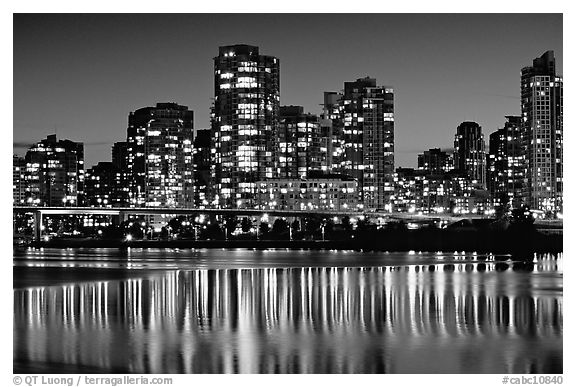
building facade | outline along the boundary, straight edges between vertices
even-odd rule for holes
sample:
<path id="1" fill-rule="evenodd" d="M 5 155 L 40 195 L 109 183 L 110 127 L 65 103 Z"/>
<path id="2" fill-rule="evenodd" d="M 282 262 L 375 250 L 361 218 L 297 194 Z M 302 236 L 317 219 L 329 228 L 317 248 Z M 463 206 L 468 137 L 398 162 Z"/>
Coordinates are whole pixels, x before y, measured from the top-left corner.
<path id="1" fill-rule="evenodd" d="M 211 169 L 212 165 L 211 152 L 211 130 L 197 130 L 194 142 L 194 154 L 193 158 L 194 166 L 194 202 L 196 207 L 203 208 L 208 207 L 214 194 L 212 191 L 211 178 Z"/>
<path id="2" fill-rule="evenodd" d="M 436 174 L 444 173 L 454 169 L 454 164 L 453 155 L 438 148 L 432 148 L 418 155 L 418 169 L 423 170 L 429 173 Z"/>
<path id="3" fill-rule="evenodd" d="M 367 77 L 351 82 L 345 82 L 343 94 L 329 92 L 324 94 L 324 118 L 334 117 L 332 127 L 331 155 L 332 171 L 349 175 L 358 180 L 359 200 L 367 210 L 391 210 L 391 199 L 394 188 L 394 91 L 391 87 L 377 86 L 376 79 Z"/>
<path id="4" fill-rule="evenodd" d="M 126 161 L 128 174 L 130 207 L 177 207 L 184 208 L 193 207 L 193 112 L 186 107 L 173 103 L 159 103 L 154 107 L 147 107 L 139 109 L 129 114 L 129 125 L 127 131 Z"/>
<path id="5" fill-rule="evenodd" d="M 280 111 L 276 147 L 276 177 L 290 179 L 298 178 L 302 179 L 306 179 L 310 171 L 320 171 L 322 161 L 325 157 L 321 156 L 321 131 L 319 121 L 316 115 L 309 114 L 304 114 L 303 107 L 299 106 L 281 106 Z"/>
<path id="6" fill-rule="evenodd" d="M 525 172 L 524 152 L 522 147 L 521 124 L 521 117 L 517 116 L 506 116 L 507 121 L 503 128 L 497 130 L 489 136 L 489 151 L 487 161 L 487 188 L 491 195 L 495 207 L 505 207 L 516 208 L 524 204 L 523 195 Z"/>
<path id="7" fill-rule="evenodd" d="M 256 200 L 256 181 L 274 177 L 275 167 L 275 146 L 278 123 L 280 92 L 279 60 L 272 56 L 260 55 L 258 47 L 247 45 L 220 46 L 218 56 L 214 58 L 214 103 L 212 111 L 213 166 L 212 175 L 215 192 L 214 205 L 225 208 L 255 208 L 258 204 Z"/>
<path id="8" fill-rule="evenodd" d="M 112 163 L 119 173 L 118 189 L 119 201 L 118 206 L 123 207 L 130 207 L 130 170 L 128 164 L 129 157 L 128 150 L 128 142 L 124 141 L 114 143 L 112 147 Z"/>
<path id="9" fill-rule="evenodd" d="M 454 166 L 456 170 L 468 175 L 473 184 L 485 187 L 486 183 L 486 159 L 485 142 L 480 125 L 475 122 L 466 121 L 461 123 L 457 128 L 454 143 Z"/>
<path id="10" fill-rule="evenodd" d="M 490 214 L 492 210 L 489 193 L 475 184 L 469 179 L 468 175 L 457 170 L 436 174 L 432 174 L 422 169 L 406 168 L 397 168 L 395 175 L 395 193 L 393 197 L 393 212 L 401 212 L 431 214 Z"/>
<path id="11" fill-rule="evenodd" d="M 344 166 L 344 158 L 345 140 L 344 136 L 343 105 L 343 94 L 338 92 L 324 92 L 323 109 L 321 116 L 322 146 L 326 149 L 326 154 L 322 169 L 329 172 L 338 172 L 343 170 Z"/>
<path id="12" fill-rule="evenodd" d="M 13 206 L 17 206 L 26 205 L 26 163 L 25 158 L 13 155 Z"/>
<path id="13" fill-rule="evenodd" d="M 542 211 L 551 216 L 563 212 L 563 78 L 556 74 L 556 64 L 553 51 L 548 51 L 541 56 L 533 60 L 533 65 L 522 69 L 521 74 L 521 105 L 523 145 L 526 159 L 525 196 L 527 202 L 532 209 Z"/>
<path id="14" fill-rule="evenodd" d="M 125 199 L 125 192 L 122 186 L 122 174 L 120 169 L 112 162 L 100 162 L 91 168 L 86 170 L 85 179 L 85 205 L 92 207 L 122 207 L 126 204 Z"/>
<path id="15" fill-rule="evenodd" d="M 297 179 L 275 178 L 257 182 L 258 192 L 258 199 L 261 209 L 274 210 L 298 210 L 352 211 L 358 210 L 357 182 L 351 177 L 338 174 L 312 174 L 308 179 Z"/>
<path id="16" fill-rule="evenodd" d="M 67 140 L 57 140 L 56 135 L 49 135 L 47 138 L 29 148 L 26 154 L 26 204 L 42 206 L 77 206 L 83 204 L 84 192 L 84 143 Z"/>

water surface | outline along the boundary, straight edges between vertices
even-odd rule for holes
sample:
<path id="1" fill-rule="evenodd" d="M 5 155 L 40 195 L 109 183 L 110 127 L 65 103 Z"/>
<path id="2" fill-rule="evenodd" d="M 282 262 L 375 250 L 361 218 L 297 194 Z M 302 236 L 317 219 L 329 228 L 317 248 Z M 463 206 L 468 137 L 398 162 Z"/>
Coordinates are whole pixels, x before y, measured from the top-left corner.
<path id="1" fill-rule="evenodd" d="M 234 373 L 562 373 L 563 300 L 562 295 L 562 257 L 540 256 L 532 264 L 495 260 L 503 257 L 458 253 L 366 253 L 350 251 L 137 249 L 26 249 L 14 251 L 14 372 Z"/>

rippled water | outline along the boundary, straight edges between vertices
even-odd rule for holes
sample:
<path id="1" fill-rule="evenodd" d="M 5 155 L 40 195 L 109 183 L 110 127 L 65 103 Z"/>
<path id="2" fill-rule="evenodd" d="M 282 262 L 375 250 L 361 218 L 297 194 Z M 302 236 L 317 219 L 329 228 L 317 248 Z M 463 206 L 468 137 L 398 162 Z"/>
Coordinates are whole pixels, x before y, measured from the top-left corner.
<path id="1" fill-rule="evenodd" d="M 533 264 L 495 261 L 498 257 L 469 254 L 411 253 L 375 253 L 320 251 L 179 250 L 55 249 L 31 249 L 14 251 L 14 372 L 237 373 L 562 373 L 563 302 L 562 291 L 562 257 L 540 256 Z"/>

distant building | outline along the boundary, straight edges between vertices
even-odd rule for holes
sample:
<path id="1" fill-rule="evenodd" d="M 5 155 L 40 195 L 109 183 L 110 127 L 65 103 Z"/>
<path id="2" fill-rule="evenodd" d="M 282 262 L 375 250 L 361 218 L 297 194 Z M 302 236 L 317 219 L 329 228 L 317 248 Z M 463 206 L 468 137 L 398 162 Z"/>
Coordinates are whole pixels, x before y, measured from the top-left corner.
<path id="1" fill-rule="evenodd" d="M 193 113 L 188 107 L 172 103 L 159 103 L 154 107 L 147 107 L 139 109 L 129 114 L 129 124 L 127 132 L 127 168 L 129 180 L 130 205 L 136 207 L 174 207 L 185 208 L 193 206 Z M 118 147 L 116 151 L 121 152 L 122 148 Z"/>
<path id="2" fill-rule="evenodd" d="M 26 204 L 41 206 L 77 206 L 83 204 L 84 190 L 84 148 L 83 143 L 66 140 L 57 140 L 56 135 L 49 135 L 47 138 L 29 148 L 26 154 L 26 177 L 27 181 Z"/>
<path id="3" fill-rule="evenodd" d="M 26 205 L 26 173 L 26 163 L 25 158 L 13 155 L 13 206 L 17 206 Z"/>
<path id="4" fill-rule="evenodd" d="M 331 152 L 333 171 L 349 175 L 358 180 L 359 200 L 366 209 L 381 210 L 390 210 L 390 203 L 394 187 L 394 91 L 391 87 L 383 86 L 377 86 L 376 79 L 367 77 L 351 82 L 344 82 L 344 94 L 332 93 L 325 93 L 324 112 L 324 118 L 334 117 L 332 124 L 332 147 Z"/>
<path id="5" fill-rule="evenodd" d="M 257 206 L 256 197 L 256 181 L 274 177 L 276 143 L 277 137 L 280 91 L 280 69 L 279 60 L 272 56 L 260 55 L 258 47 L 247 45 L 220 46 L 218 56 L 214 58 L 214 103 L 212 111 L 213 165 L 212 180 L 216 194 L 214 198 L 214 205 L 225 208 L 253 208 Z"/>
<path id="6" fill-rule="evenodd" d="M 522 146 L 521 125 L 521 117 L 517 116 L 506 116 L 507 121 L 503 128 L 499 129 L 490 135 L 489 140 L 489 152 L 487 162 L 487 187 L 493 199 L 493 203 L 495 207 L 508 206 L 516 208 L 523 204 L 523 188 L 525 176 L 525 171 L 524 154 Z"/>
<path id="7" fill-rule="evenodd" d="M 563 212 L 563 78 L 556 74 L 555 60 L 553 51 L 547 51 L 540 57 L 533 60 L 533 65 L 522 69 L 521 76 L 521 101 L 523 144 L 526 157 L 526 174 L 524 195 L 530 207 L 535 210 L 540 210 L 550 215 Z"/>
<path id="8" fill-rule="evenodd" d="M 257 182 L 260 209 L 299 210 L 354 211 L 358 209 L 357 190 L 357 183 L 353 178 L 338 174 L 313 174 L 306 179 L 295 179 L 275 178 Z"/>
<path id="9" fill-rule="evenodd" d="M 397 168 L 395 175 L 395 192 L 392 205 L 394 212 L 401 212 L 431 214 L 440 214 L 444 213 L 455 214 L 488 214 L 492 209 L 488 192 L 473 184 L 468 175 L 455 170 L 438 174 L 430 174 L 425 171 L 411 168 Z"/>
<path id="10" fill-rule="evenodd" d="M 212 164 L 211 153 L 211 130 L 197 130 L 194 142 L 194 153 L 193 157 L 194 169 L 194 203 L 196 207 L 204 208 L 208 207 L 212 199 L 214 193 L 212 189 L 211 180 L 211 168 Z"/>
<path id="11" fill-rule="evenodd" d="M 280 178 L 297 178 L 306 179 L 310 171 L 320 171 L 322 159 L 320 148 L 320 127 L 317 115 L 308 114 L 304 114 L 302 106 L 280 106 L 279 123 L 276 142 L 276 164 L 277 172 L 276 176 Z"/>
<path id="12" fill-rule="evenodd" d="M 485 143 L 481 128 L 479 124 L 475 122 L 471 122 L 467 121 L 460 124 L 457 128 L 454 143 L 454 165 L 455 169 L 469 176 L 473 184 L 485 187 L 486 183 L 486 158 Z"/>
<path id="13" fill-rule="evenodd" d="M 454 164 L 453 155 L 442 150 L 438 148 L 432 148 L 418 155 L 418 169 L 425 171 L 429 173 L 436 174 L 444 173 L 454 169 Z"/>
<path id="14" fill-rule="evenodd" d="M 101 162 L 86 171 L 85 178 L 85 205 L 92 207 L 121 207 L 125 205 L 125 191 L 123 190 L 121 177 L 122 175 L 121 171 L 113 162 Z"/>

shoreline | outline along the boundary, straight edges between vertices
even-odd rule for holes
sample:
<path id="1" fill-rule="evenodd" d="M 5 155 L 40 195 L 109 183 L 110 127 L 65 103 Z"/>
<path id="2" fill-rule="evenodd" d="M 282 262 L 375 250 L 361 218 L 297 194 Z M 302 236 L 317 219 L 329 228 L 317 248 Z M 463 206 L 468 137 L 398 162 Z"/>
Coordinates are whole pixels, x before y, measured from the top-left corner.
<path id="1" fill-rule="evenodd" d="M 129 242 L 115 239 L 86 239 L 62 238 L 19 245 L 14 243 L 13 247 L 58 248 L 190 248 L 200 249 L 223 248 L 267 249 L 275 248 L 315 250 L 340 250 L 405 252 L 412 251 L 449 252 L 459 251 L 483 253 L 525 255 L 535 253 L 556 253 L 563 252 L 563 234 L 546 234 L 539 232 L 516 234 L 512 234 L 504 232 L 486 231 L 413 230 L 413 231 L 366 233 L 353 238 L 345 237 L 335 240 L 304 240 L 274 239 L 258 240 L 252 239 L 212 240 L 137 240 Z"/>

